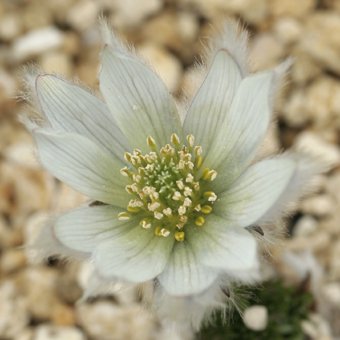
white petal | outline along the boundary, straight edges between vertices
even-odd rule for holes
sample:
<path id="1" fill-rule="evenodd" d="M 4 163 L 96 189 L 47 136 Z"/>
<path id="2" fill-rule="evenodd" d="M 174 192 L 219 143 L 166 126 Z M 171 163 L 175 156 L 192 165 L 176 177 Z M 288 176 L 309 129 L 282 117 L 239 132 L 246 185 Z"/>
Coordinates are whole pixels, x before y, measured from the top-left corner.
<path id="1" fill-rule="evenodd" d="M 227 220 L 231 225 L 245 227 L 254 223 L 266 213 L 285 190 L 291 179 L 295 169 L 295 162 L 289 159 L 280 157 L 262 161 L 252 166 L 241 175 L 230 189 L 222 193 L 219 197 L 219 199 L 214 208 L 214 212 Z"/>
<path id="2" fill-rule="evenodd" d="M 189 243 L 185 241 L 186 242 L 177 242 L 175 245 L 168 264 L 165 270 L 158 278 L 161 284 L 169 294 L 180 296 L 196 294 L 201 292 L 208 288 L 215 280 L 218 274 L 216 270 L 207 267 L 200 263 L 196 256 L 195 252 Z"/>
<path id="3" fill-rule="evenodd" d="M 230 275 L 249 270 L 257 266 L 257 251 L 256 242 L 253 236 L 248 232 L 241 228 L 236 228 L 230 225 L 229 222 L 213 214 L 207 217 L 206 223 L 203 227 L 199 228 L 193 226 L 187 236 L 188 241 L 194 249 L 199 262 L 207 266 L 223 269 Z"/>
<path id="4" fill-rule="evenodd" d="M 125 138 L 115 122 L 111 114 L 105 104 L 97 98 L 80 87 L 74 84 L 64 81 L 53 75 L 39 75 L 36 80 L 36 88 L 37 94 L 41 108 L 54 130 L 78 133 L 87 137 L 111 153 L 122 159 L 125 151 L 129 150 L 128 144 Z"/>
<path id="5" fill-rule="evenodd" d="M 223 49 L 227 51 L 234 59 L 237 63 L 241 71 L 243 77 L 247 75 L 248 71 L 248 32 L 235 20 L 228 20 L 224 25 L 215 38 L 212 39 L 207 49 L 206 54 L 208 61 L 213 59 L 218 52 Z"/>
<path id="6" fill-rule="evenodd" d="M 327 165 L 320 162 L 320 159 L 307 154 L 299 153 L 288 153 L 280 157 L 290 159 L 295 163 L 294 172 L 290 180 L 285 189 L 269 210 L 263 215 L 258 223 L 269 223 L 273 221 L 282 214 L 283 210 L 287 210 L 289 203 L 296 203 L 296 200 L 305 193 L 308 189 L 307 185 L 311 183 L 312 177 L 327 170 Z"/>
<path id="7" fill-rule="evenodd" d="M 135 57 L 129 54 L 113 50 L 111 46 L 106 46 L 102 54 L 102 67 L 100 73 L 100 88 L 111 111 L 118 125 L 128 140 L 131 146 L 146 150 L 146 138 L 150 134 L 160 146 L 169 143 L 170 135 L 174 132 L 181 135 L 180 119 L 173 101 L 160 78 L 145 65 Z"/>
<path id="8" fill-rule="evenodd" d="M 204 153 L 208 153 L 213 139 L 226 117 L 231 104 L 238 87 L 241 82 L 241 71 L 238 65 L 227 50 L 220 50 L 216 55 L 210 70 L 201 87 L 195 97 L 189 109 L 184 122 L 184 130 L 186 134 L 193 134 L 198 144 L 202 146 Z"/>
<path id="9" fill-rule="evenodd" d="M 171 237 L 168 238 L 155 236 L 151 230 L 144 230 L 138 225 L 127 233 L 122 233 L 99 243 L 94 256 L 95 264 L 99 273 L 105 277 L 117 277 L 132 282 L 144 282 L 154 278 L 164 270 L 175 240 Z"/>
<path id="10" fill-rule="evenodd" d="M 123 166 L 118 159 L 115 159 L 88 139 L 79 135 L 67 133 L 54 133 L 41 130 L 35 130 L 33 134 L 37 144 L 39 158 L 44 167 L 57 178 L 69 185 L 76 190 L 89 197 L 96 200 L 121 207 L 126 207 L 129 197 L 124 188 L 125 180 L 119 173 L 119 169 Z"/>
<path id="11" fill-rule="evenodd" d="M 42 229 L 34 240 L 29 244 L 27 244 L 27 250 L 33 250 L 32 254 L 37 260 L 46 259 L 52 256 L 56 256 L 68 258 L 81 259 L 79 260 L 89 259 L 91 254 L 87 252 L 83 251 L 79 251 L 68 247 L 61 242 L 56 236 L 54 232 L 53 221 L 49 221 Z"/>
<path id="12" fill-rule="evenodd" d="M 248 76 L 242 80 L 231 106 L 230 110 L 227 112 L 226 117 L 217 133 L 210 151 L 202 168 L 206 167 L 215 169 L 219 174 L 213 184 L 216 191 L 219 192 L 224 191 L 242 172 L 249 163 L 262 141 L 267 131 L 271 117 L 271 112 L 273 92 L 278 87 L 278 83 L 286 69 L 286 64 L 283 64 L 272 71 L 263 72 Z"/>
<path id="13" fill-rule="evenodd" d="M 57 238 L 66 246 L 73 249 L 85 252 L 92 252 L 98 242 L 104 238 L 114 237 L 121 232 L 130 230 L 131 221 L 118 221 L 117 216 L 121 209 L 109 205 L 107 206 L 102 206 L 84 207 L 78 208 L 67 213 L 58 218 L 54 226 L 54 231 Z"/>

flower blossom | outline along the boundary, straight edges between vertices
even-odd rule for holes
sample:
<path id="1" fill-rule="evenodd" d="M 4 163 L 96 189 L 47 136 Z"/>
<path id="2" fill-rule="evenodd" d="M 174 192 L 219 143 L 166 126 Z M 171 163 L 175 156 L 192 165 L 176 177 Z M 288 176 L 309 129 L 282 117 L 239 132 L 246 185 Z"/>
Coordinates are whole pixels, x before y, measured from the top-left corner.
<path id="1" fill-rule="evenodd" d="M 273 97 L 287 68 L 285 64 L 264 72 L 250 73 L 248 69 L 247 34 L 236 25 L 228 23 L 218 39 L 209 44 L 207 66 L 201 66 L 207 74 L 182 119 L 178 108 L 159 76 L 106 29 L 106 44 L 102 52 L 99 76 L 100 98 L 85 89 L 55 75 L 39 74 L 34 78 L 33 93 L 43 118 L 38 122 L 31 120 L 27 124 L 36 142 L 38 158 L 43 166 L 55 177 L 91 199 L 92 203 L 77 208 L 61 216 L 46 229 L 54 243 L 47 252 L 90 259 L 98 275 L 107 280 L 117 280 L 137 284 L 153 281 L 158 298 L 168 302 L 159 308 L 164 310 L 175 303 L 188 304 L 194 314 L 199 304 L 211 309 L 221 306 L 230 293 L 229 288 L 233 281 L 250 280 L 249 275 L 259 268 L 258 239 L 266 239 L 267 228 L 312 175 L 318 172 L 318 167 L 311 158 L 291 152 L 255 161 L 255 157 L 270 126 Z"/>

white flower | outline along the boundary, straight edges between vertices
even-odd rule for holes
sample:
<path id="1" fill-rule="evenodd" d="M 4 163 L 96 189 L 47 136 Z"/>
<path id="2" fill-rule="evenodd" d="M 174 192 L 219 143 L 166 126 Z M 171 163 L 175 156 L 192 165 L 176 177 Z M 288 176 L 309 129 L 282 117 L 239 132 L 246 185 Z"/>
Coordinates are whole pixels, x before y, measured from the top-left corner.
<path id="1" fill-rule="evenodd" d="M 61 247 L 59 251 L 90 258 L 100 276 L 107 279 L 119 279 L 133 283 L 142 283 L 153 279 L 157 284 L 157 290 L 170 297 L 204 296 L 211 288 L 215 297 L 226 291 L 224 286 L 236 279 L 241 279 L 258 267 L 257 242 L 255 237 L 266 237 L 266 228 L 260 224 L 274 221 L 278 213 L 295 195 L 300 186 L 319 170 L 311 159 L 293 154 L 284 154 L 252 163 L 267 131 L 271 118 L 272 98 L 287 65 L 250 75 L 247 69 L 247 33 L 239 31 L 236 24 L 228 24 L 219 40 L 211 44 L 207 75 L 188 109 L 183 124 L 180 120 L 176 105 L 157 75 L 106 30 L 107 44 L 102 53 L 99 81 L 103 101 L 77 85 L 51 75 L 38 75 L 35 80 L 35 95 L 45 120 L 39 125 L 29 123 L 42 165 L 56 177 L 97 202 L 73 210 L 58 218 L 49 233 Z"/>

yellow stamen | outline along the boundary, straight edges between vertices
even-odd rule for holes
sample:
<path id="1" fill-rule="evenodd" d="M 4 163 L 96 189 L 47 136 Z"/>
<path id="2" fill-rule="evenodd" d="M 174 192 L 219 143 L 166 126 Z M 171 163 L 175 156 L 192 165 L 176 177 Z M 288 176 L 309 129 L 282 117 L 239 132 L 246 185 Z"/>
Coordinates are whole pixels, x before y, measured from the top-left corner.
<path id="1" fill-rule="evenodd" d="M 207 181 L 213 181 L 217 176 L 217 172 L 215 170 L 211 170 L 207 168 L 207 169 L 204 170 L 202 178 Z"/>
<path id="2" fill-rule="evenodd" d="M 170 138 L 172 144 L 176 146 L 179 146 L 180 142 L 180 140 L 177 134 L 175 133 L 173 133 Z"/>
<path id="3" fill-rule="evenodd" d="M 147 142 L 148 146 L 152 149 L 155 149 L 156 147 L 156 143 L 153 137 L 149 136 L 147 138 Z"/>
<path id="4" fill-rule="evenodd" d="M 195 223 L 197 226 L 203 226 L 205 222 L 205 218 L 202 216 L 200 216 L 196 218 Z"/>
<path id="5" fill-rule="evenodd" d="M 193 147 L 194 145 L 194 136 L 191 134 L 190 134 L 186 136 L 187 141 L 190 147 Z"/>
<path id="6" fill-rule="evenodd" d="M 208 215 L 206 214 L 210 214 L 212 211 L 212 206 L 206 205 L 204 205 L 201 209 L 202 213 Z"/>
<path id="7" fill-rule="evenodd" d="M 176 241 L 181 242 L 183 242 L 185 238 L 185 233 L 182 231 L 179 231 L 175 232 L 174 236 L 176 240 Z"/>
<path id="8" fill-rule="evenodd" d="M 130 214 L 126 212 L 120 212 L 118 215 L 118 220 L 122 221 L 126 221 L 130 219 Z"/>

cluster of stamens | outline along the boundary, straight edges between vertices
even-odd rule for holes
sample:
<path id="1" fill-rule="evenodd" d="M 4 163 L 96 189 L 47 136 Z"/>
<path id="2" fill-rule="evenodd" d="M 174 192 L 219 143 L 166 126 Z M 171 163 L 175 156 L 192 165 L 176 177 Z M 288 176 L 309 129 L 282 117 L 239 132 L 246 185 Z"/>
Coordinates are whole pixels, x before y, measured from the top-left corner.
<path id="1" fill-rule="evenodd" d="M 140 226 L 144 229 L 152 229 L 156 236 L 165 237 L 172 235 L 178 241 L 185 241 L 185 225 L 189 223 L 201 228 L 205 223 L 206 215 L 211 213 L 217 196 L 214 192 L 209 190 L 209 182 L 213 181 L 217 175 L 216 171 L 208 168 L 202 169 L 202 147 L 195 145 L 193 135 L 186 136 L 186 145 L 181 145 L 180 138 L 175 134 L 171 134 L 171 143 L 158 149 L 154 139 L 150 135 L 147 139 L 147 143 L 151 151 L 143 155 L 139 149 L 135 149 L 132 153 L 125 153 L 124 157 L 132 166 L 121 168 L 121 174 L 129 178 L 131 184 L 126 186 L 126 191 L 133 196 L 127 206 L 127 210 L 118 214 L 119 220 L 128 220 L 137 213 L 140 218 Z"/>

